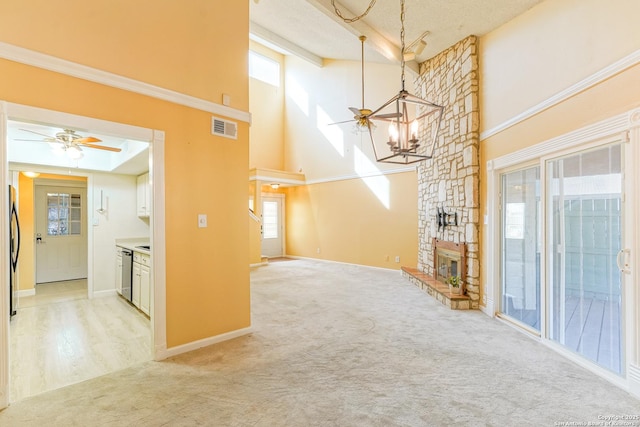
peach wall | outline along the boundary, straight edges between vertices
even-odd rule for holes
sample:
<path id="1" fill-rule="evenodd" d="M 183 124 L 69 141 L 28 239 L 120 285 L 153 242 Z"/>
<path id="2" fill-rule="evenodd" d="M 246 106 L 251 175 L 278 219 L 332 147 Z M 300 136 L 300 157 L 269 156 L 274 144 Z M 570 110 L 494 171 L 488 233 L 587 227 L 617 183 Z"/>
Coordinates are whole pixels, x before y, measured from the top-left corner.
<path id="1" fill-rule="evenodd" d="M 380 178 L 388 183 L 389 208 L 385 207 L 363 179 L 354 179 L 322 183 L 286 189 L 286 208 L 287 230 L 286 246 L 288 255 L 323 259 L 385 268 L 398 269 L 402 266 L 416 266 L 418 250 L 417 174 L 413 172 L 386 175 Z M 395 262 L 395 256 L 400 256 L 400 263 Z"/>
<path id="2" fill-rule="evenodd" d="M 640 3 L 636 0 L 554 0 L 541 3 L 527 12 L 481 38 L 481 91 L 482 131 L 495 127 L 620 59 L 640 49 L 640 26 L 637 18 L 640 14 Z"/>
<path id="3" fill-rule="evenodd" d="M 248 123 L 238 123 L 238 141 L 215 136 L 210 133 L 211 117 L 209 113 L 5 60 L 0 60 L 0 99 L 11 102 L 165 131 L 166 263 L 166 326 L 168 347 L 173 347 L 250 326 L 247 207 L 246 188 L 248 177 Z M 141 1 L 137 2 L 118 2 L 118 7 L 110 7 L 114 2 L 58 2 L 55 11 L 48 1 L 32 1 L 16 3 L 0 15 L 0 40 L 52 54 L 215 101 L 222 92 L 231 93 L 235 108 L 248 108 L 248 83 L 246 65 L 248 46 L 248 3 L 216 0 L 193 0 L 188 8 L 181 3 Z M 197 216 L 201 213 L 208 214 L 208 228 L 197 228 Z M 79 27 L 63 24 L 75 22 Z"/>
<path id="4" fill-rule="evenodd" d="M 249 79 L 250 101 L 250 110 L 252 114 L 252 124 L 250 130 L 250 151 L 249 168 L 263 168 L 277 170 L 284 170 L 284 59 L 283 55 L 273 51 L 252 41 L 250 49 L 279 63 L 281 68 L 281 84 L 279 88 L 255 79 Z"/>
<path id="5" fill-rule="evenodd" d="M 560 0 L 552 2 L 544 2 L 518 18 L 481 39 L 481 129 L 487 130 L 579 81 L 608 66 L 622 57 L 640 49 L 640 35 L 636 17 L 640 12 L 640 4 L 636 1 Z M 640 65 L 636 64 L 578 93 L 563 101 L 481 141 L 480 158 L 481 186 L 480 190 L 481 212 L 487 214 L 487 180 L 486 165 L 488 161 L 581 128 L 640 106 Z M 496 218 L 489 218 L 489 224 L 481 228 L 481 243 L 492 226 L 498 223 Z M 481 257 L 481 265 L 491 265 L 491 254 L 484 245 Z M 484 283 L 483 289 L 494 284 Z"/>
<path id="6" fill-rule="evenodd" d="M 187 7 L 183 2 L 160 0 L 94 0 L 88 1 L 66 0 L 23 0 L 14 2 L 3 2 L 0 18 L 0 40 L 5 42 L 106 71 L 221 104 L 223 92 L 231 96 L 231 108 L 248 110 L 248 88 L 243 77 L 247 75 L 247 50 L 249 26 L 247 1 L 233 2 L 218 0 L 190 0 Z"/>
<path id="7" fill-rule="evenodd" d="M 21 242 L 18 266 L 18 289 L 22 291 L 35 289 L 35 252 L 33 236 L 34 236 L 34 186 L 33 179 L 20 174 L 19 177 L 19 190 L 18 194 L 19 206 L 19 215 L 21 234 Z"/>

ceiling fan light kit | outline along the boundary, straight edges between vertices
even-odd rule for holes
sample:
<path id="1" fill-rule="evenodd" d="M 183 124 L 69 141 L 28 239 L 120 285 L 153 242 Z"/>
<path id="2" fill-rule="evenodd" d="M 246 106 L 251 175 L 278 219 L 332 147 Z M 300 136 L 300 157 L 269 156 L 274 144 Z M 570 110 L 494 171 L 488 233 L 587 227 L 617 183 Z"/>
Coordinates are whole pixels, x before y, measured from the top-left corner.
<path id="1" fill-rule="evenodd" d="M 122 149 L 112 147 L 94 144 L 97 142 L 101 142 L 101 140 L 91 136 L 85 137 L 78 134 L 73 129 L 64 129 L 53 136 L 27 129 L 20 129 L 38 135 L 45 138 L 38 140 L 17 139 L 20 141 L 40 141 L 52 144 L 52 149 L 55 154 L 60 155 L 65 154 L 71 159 L 76 161 L 81 159 L 85 156 L 81 147 L 86 147 L 105 151 L 120 152 Z"/>

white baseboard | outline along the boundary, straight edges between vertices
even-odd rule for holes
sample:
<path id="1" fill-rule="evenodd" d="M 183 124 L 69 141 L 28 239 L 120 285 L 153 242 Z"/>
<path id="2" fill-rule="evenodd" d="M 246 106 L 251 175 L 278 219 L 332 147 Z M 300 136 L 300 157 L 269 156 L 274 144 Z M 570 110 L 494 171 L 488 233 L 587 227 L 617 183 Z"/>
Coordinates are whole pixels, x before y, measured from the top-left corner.
<path id="1" fill-rule="evenodd" d="M 167 348 L 156 348 L 155 360 L 162 360 L 174 356 L 196 350 L 200 348 L 208 346 L 232 339 L 249 334 L 253 331 L 252 326 L 245 328 L 229 332 L 219 335 L 203 339 L 175 347 Z"/>
<path id="2" fill-rule="evenodd" d="M 22 290 L 17 291 L 17 295 L 20 299 L 20 297 L 34 296 L 36 293 L 35 288 L 32 289 Z"/>
<path id="3" fill-rule="evenodd" d="M 270 263 L 266 262 L 262 262 L 258 263 L 254 263 L 250 264 L 250 268 L 258 267 L 267 265 Z"/>
<path id="4" fill-rule="evenodd" d="M 640 367 L 630 363 L 628 371 L 628 376 L 629 392 L 635 396 L 640 398 Z"/>
<path id="5" fill-rule="evenodd" d="M 98 298 L 109 297 L 114 295 L 118 295 L 116 289 L 109 289 L 111 290 L 94 291 L 93 294 L 92 298 Z"/>
<path id="6" fill-rule="evenodd" d="M 348 265 L 362 267 L 387 271 L 397 271 L 400 275 L 402 272 L 401 268 L 389 268 L 359 264 L 345 262 L 325 259 L 316 258 L 290 255 L 285 255 L 284 258 L 305 260 L 316 261 L 326 263 L 331 263 L 335 264 Z"/>

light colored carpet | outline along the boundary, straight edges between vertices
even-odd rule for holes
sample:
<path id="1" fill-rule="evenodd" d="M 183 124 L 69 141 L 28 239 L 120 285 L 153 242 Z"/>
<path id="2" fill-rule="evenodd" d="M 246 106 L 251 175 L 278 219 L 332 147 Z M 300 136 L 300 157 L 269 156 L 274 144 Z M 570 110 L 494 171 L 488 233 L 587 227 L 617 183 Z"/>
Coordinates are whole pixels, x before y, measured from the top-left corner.
<path id="1" fill-rule="evenodd" d="M 23 426 L 197 426 L 478 426 L 553 425 L 565 421 L 585 422 L 598 421 L 598 416 L 640 413 L 640 400 L 576 365 L 535 340 L 477 311 L 450 311 L 401 277 L 400 272 L 296 259 L 257 268 L 251 271 L 254 333 L 161 362 L 146 362 L 134 367 L 18 402 L 0 413 L 0 425 Z"/>

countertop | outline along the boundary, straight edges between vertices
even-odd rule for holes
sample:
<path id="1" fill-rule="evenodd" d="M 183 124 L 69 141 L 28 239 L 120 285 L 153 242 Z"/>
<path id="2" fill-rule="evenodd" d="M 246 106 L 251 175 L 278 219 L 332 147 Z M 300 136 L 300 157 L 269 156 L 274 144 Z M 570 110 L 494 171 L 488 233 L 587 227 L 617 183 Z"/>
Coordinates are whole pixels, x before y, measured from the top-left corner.
<path id="1" fill-rule="evenodd" d="M 117 246 L 137 252 L 144 254 L 150 255 L 150 251 L 148 250 L 137 247 L 137 246 L 148 245 L 150 244 L 148 239 L 116 239 L 115 244 L 116 242 L 116 247 Z"/>

